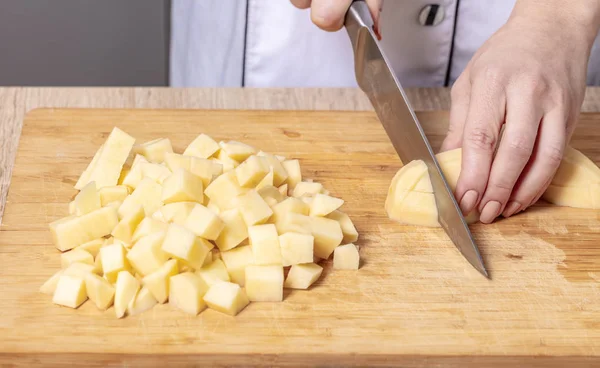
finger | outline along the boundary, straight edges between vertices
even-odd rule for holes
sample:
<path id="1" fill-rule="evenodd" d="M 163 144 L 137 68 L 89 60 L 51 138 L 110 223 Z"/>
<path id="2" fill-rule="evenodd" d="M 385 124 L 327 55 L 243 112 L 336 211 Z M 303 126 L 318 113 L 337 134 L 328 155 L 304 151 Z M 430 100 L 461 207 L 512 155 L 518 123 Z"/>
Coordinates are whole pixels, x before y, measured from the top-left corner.
<path id="1" fill-rule="evenodd" d="M 536 202 L 546 189 L 556 172 L 561 162 L 566 144 L 567 140 L 566 121 L 567 117 L 563 109 L 555 109 L 548 112 L 542 119 L 536 144 L 531 158 L 513 191 L 510 202 L 507 206 L 503 213 L 503 217 L 508 217 L 525 209 Z"/>
<path id="2" fill-rule="evenodd" d="M 490 223 L 501 214 L 509 199 L 515 185 L 530 158 L 533 151 L 539 126 L 543 113 L 542 109 L 536 105 L 533 95 L 526 97 L 519 93 L 509 93 L 507 97 L 506 122 L 503 137 L 499 144 L 498 150 L 494 158 L 485 192 L 479 206 L 481 223 Z"/>
<path id="3" fill-rule="evenodd" d="M 465 215 L 470 213 L 478 204 L 485 190 L 488 180 L 494 152 L 498 139 L 500 128 L 504 120 L 505 108 L 506 104 L 504 90 L 499 84 L 497 80 L 488 80 L 480 78 L 471 86 L 471 97 L 463 134 L 462 149 L 462 165 L 456 189 L 456 196 L 459 200 L 461 209 Z"/>
<path id="4" fill-rule="evenodd" d="M 345 15 L 353 0 L 313 0 L 311 4 L 311 20 L 320 28 L 327 31 L 338 31 L 343 25 Z"/>
<path id="5" fill-rule="evenodd" d="M 469 107 L 470 91 L 470 84 L 468 75 L 465 74 L 460 76 L 456 81 L 451 91 L 451 104 L 449 126 L 447 134 L 441 146 L 441 152 L 446 151 L 461 147 L 463 137 L 463 133 Z"/>
<path id="6" fill-rule="evenodd" d="M 296 7 L 300 9 L 308 9 L 311 5 L 311 0 L 290 0 L 292 4 Z"/>

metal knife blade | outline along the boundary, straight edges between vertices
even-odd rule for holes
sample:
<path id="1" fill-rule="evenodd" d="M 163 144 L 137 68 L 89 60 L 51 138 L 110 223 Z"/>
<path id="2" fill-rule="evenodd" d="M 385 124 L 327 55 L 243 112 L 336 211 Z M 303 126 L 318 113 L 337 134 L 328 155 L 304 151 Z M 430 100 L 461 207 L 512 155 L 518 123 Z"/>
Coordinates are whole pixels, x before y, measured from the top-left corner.
<path id="1" fill-rule="evenodd" d="M 354 51 L 356 79 L 360 87 L 368 96 L 397 153 L 404 164 L 414 160 L 423 160 L 427 165 L 438 211 L 439 222 L 454 244 L 472 266 L 485 276 L 489 277 L 479 251 L 455 198 L 441 170 L 426 136 L 402 88 L 388 62 L 373 31 L 373 21 L 366 3 L 361 0 L 353 2 L 346 15 L 345 26 L 351 40 Z"/>

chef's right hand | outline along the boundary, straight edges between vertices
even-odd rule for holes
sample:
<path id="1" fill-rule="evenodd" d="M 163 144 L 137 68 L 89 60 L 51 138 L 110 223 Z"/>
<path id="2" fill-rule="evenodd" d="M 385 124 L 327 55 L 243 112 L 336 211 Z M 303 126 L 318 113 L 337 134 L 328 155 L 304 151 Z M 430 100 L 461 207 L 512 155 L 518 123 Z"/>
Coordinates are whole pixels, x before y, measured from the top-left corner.
<path id="1" fill-rule="evenodd" d="M 320 28 L 327 31 L 336 31 L 342 28 L 344 23 L 345 15 L 353 0 L 291 0 L 291 3 L 298 8 L 303 9 L 311 8 L 311 21 Z M 374 29 L 378 35 L 380 34 L 378 26 L 383 0 L 365 0 L 368 6 L 375 24 Z"/>

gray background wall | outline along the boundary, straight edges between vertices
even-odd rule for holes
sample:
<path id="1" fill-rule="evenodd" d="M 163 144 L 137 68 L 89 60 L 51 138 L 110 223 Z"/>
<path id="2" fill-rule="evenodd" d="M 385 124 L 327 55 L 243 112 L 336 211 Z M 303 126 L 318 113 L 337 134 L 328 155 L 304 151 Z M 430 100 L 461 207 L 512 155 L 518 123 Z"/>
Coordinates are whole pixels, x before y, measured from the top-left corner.
<path id="1" fill-rule="evenodd" d="M 168 58 L 170 1 L 166 0 L 0 0 L 0 86 L 157 86 L 168 85 Z"/>

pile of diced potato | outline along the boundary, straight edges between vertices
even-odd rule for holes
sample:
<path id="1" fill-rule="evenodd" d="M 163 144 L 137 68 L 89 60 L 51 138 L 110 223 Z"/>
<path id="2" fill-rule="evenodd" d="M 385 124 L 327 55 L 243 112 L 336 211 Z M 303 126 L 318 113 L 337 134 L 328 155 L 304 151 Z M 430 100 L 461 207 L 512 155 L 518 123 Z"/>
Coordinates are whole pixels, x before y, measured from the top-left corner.
<path id="1" fill-rule="evenodd" d="M 76 308 L 89 299 L 102 311 L 113 306 L 118 318 L 143 312 L 157 304 L 166 303 L 195 316 L 207 307 L 234 316 L 252 301 L 283 301 L 283 288 L 308 289 L 320 276 L 323 269 L 316 263 L 333 255 L 333 269 L 359 269 L 359 252 L 354 243 L 359 236 L 350 218 L 339 209 L 345 201 L 333 197 L 318 183 L 302 179 L 299 161 L 269 154 L 239 142 L 217 142 L 202 133 L 180 154 L 174 153 L 168 137 L 134 146 L 135 138 L 115 127 L 104 144 L 99 149 L 75 186 L 79 192 L 69 206 L 70 216 L 50 223 L 50 228 L 55 246 L 61 251 L 61 269 L 42 285 L 41 292 L 53 295 L 54 304 Z"/>

